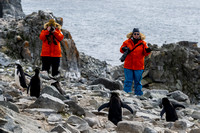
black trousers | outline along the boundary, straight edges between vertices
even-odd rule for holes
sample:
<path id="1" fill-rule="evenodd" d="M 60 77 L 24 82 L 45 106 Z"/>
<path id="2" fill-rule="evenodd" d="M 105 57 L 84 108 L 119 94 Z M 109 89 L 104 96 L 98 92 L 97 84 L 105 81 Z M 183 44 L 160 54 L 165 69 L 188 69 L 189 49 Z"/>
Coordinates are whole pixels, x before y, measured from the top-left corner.
<path id="1" fill-rule="evenodd" d="M 58 68 L 59 70 L 60 61 L 60 57 L 42 57 L 42 71 L 47 71 L 49 74 L 50 68 L 51 66 L 52 68 L 52 76 L 58 75 L 59 73 Z"/>

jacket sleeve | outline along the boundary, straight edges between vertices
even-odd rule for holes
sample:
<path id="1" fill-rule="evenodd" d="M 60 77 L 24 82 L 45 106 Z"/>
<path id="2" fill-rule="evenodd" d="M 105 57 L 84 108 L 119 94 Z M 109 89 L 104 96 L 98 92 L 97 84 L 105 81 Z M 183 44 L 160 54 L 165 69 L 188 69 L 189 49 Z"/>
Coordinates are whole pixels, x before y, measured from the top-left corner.
<path id="1" fill-rule="evenodd" d="M 49 35 L 49 31 L 47 30 L 42 30 L 40 34 L 40 39 L 43 41 L 47 40 L 46 39 L 46 35 Z"/>
<path id="2" fill-rule="evenodd" d="M 143 44 L 144 48 L 144 50 L 143 48 L 144 52 L 143 50 L 144 56 L 149 56 L 147 55 L 151 54 L 146 52 L 146 48 L 148 48 L 148 47 L 145 41 L 143 41 L 144 46 Z"/>
<path id="3" fill-rule="evenodd" d="M 64 37 L 64 36 L 61 31 L 61 30 L 56 29 L 54 33 L 53 34 L 56 38 L 58 41 L 62 41 Z"/>
<path id="4" fill-rule="evenodd" d="M 109 107 L 109 103 L 106 103 L 102 105 L 98 108 L 98 112 L 105 108 Z"/>
<path id="5" fill-rule="evenodd" d="M 122 48 L 127 46 L 126 42 L 123 42 L 122 46 L 120 48 L 120 52 L 123 53 L 125 52 L 123 51 Z"/>

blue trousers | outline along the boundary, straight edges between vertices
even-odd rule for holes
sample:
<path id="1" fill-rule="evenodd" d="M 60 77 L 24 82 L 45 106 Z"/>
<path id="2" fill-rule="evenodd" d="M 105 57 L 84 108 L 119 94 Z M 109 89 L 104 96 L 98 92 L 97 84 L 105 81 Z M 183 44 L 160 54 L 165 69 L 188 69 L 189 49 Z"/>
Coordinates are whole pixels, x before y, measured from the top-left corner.
<path id="1" fill-rule="evenodd" d="M 142 88 L 141 79 L 142 81 L 142 74 L 144 70 L 133 70 L 124 68 L 125 79 L 124 84 L 124 91 L 128 93 L 131 92 L 132 92 L 132 84 L 134 80 L 134 93 L 135 95 L 139 95 L 139 96 L 143 95 Z"/>

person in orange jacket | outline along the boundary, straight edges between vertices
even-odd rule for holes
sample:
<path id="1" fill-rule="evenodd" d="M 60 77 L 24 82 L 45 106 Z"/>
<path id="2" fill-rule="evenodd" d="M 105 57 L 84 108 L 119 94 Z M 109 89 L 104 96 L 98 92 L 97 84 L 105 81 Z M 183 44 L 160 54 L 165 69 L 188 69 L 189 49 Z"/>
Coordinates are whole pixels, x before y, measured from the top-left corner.
<path id="1" fill-rule="evenodd" d="M 60 42 L 64 37 L 64 36 L 61 31 L 61 25 L 57 23 L 56 23 L 54 19 L 50 19 L 49 22 L 44 24 L 44 29 L 41 31 L 40 38 L 42 41 L 42 48 L 41 52 L 42 62 L 42 71 L 47 71 L 49 74 L 50 68 L 51 66 L 52 68 L 52 76 L 55 76 L 59 74 L 58 67 L 59 69 L 60 61 L 60 57 L 62 57 L 61 50 Z"/>
<path id="2" fill-rule="evenodd" d="M 120 52 L 126 54 L 124 53 L 128 53 L 125 59 L 124 66 L 125 81 L 124 82 L 124 91 L 128 93 L 131 93 L 132 91 L 132 83 L 134 80 L 134 94 L 139 96 L 143 95 L 141 80 L 142 80 L 142 74 L 144 70 L 144 64 L 145 56 L 147 56 L 150 54 L 151 50 L 147 45 L 145 41 L 144 42 L 145 37 L 144 34 L 140 33 L 139 29 L 134 27 L 133 32 L 132 32 L 127 35 L 128 40 L 125 40 L 120 48 Z"/>

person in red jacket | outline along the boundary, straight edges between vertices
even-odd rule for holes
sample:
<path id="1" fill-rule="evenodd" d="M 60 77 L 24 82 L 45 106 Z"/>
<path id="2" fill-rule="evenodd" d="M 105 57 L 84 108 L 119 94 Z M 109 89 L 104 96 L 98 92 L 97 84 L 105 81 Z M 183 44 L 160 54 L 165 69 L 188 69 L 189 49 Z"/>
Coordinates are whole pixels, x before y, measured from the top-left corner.
<path id="1" fill-rule="evenodd" d="M 62 57 L 61 50 L 60 42 L 64 37 L 64 36 L 61 31 L 61 25 L 57 23 L 56 23 L 54 19 L 50 19 L 49 22 L 44 24 L 44 29 L 41 31 L 40 38 L 42 41 L 42 48 L 41 52 L 42 62 L 42 71 L 47 71 L 49 74 L 50 68 L 51 66 L 52 68 L 52 76 L 55 76 L 59 74 L 58 67 L 59 69 L 60 61 L 60 57 Z"/>
<path id="2" fill-rule="evenodd" d="M 124 87 L 124 91 L 128 93 L 131 93 L 132 91 L 132 83 L 134 80 L 134 94 L 139 96 L 143 95 L 141 80 L 142 80 L 142 74 L 144 70 L 144 62 L 145 56 L 147 56 L 150 54 L 151 50 L 147 45 L 145 41 L 144 42 L 145 37 L 144 34 L 140 33 L 139 29 L 134 27 L 133 32 L 129 33 L 127 36 L 128 39 L 124 41 L 121 47 L 120 46 L 120 51 L 121 53 L 128 52 L 128 54 L 125 59 L 124 64 L 124 72 L 125 76 Z"/>

